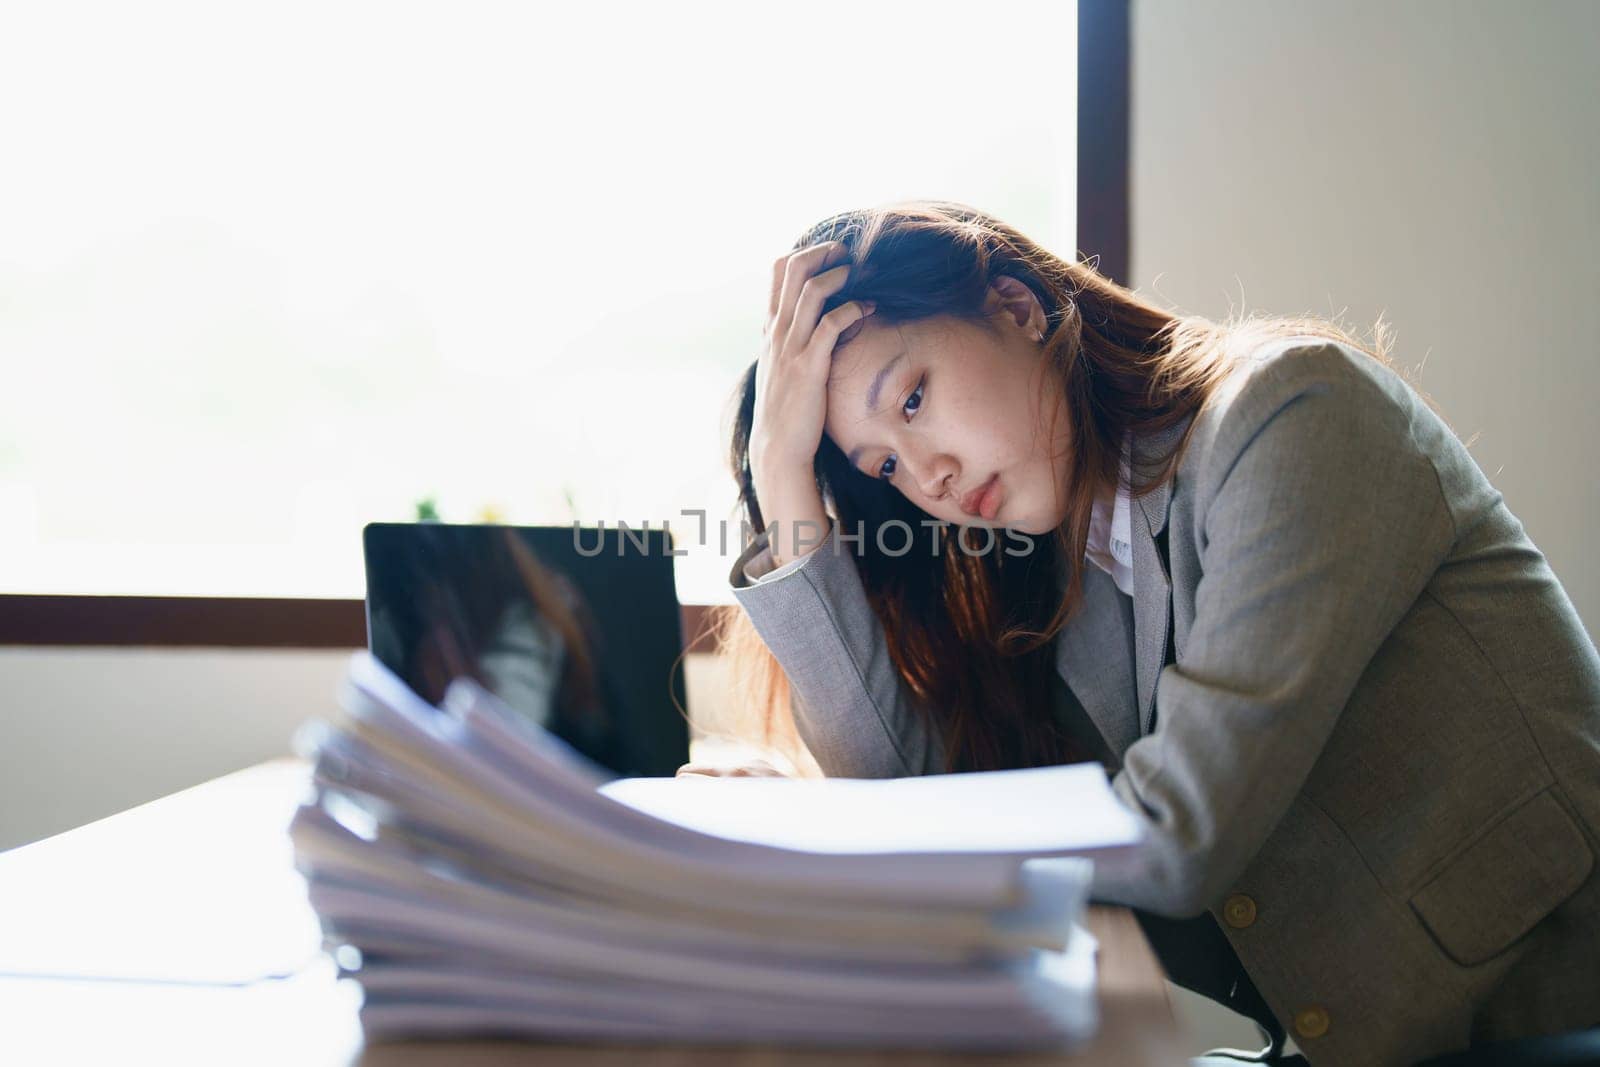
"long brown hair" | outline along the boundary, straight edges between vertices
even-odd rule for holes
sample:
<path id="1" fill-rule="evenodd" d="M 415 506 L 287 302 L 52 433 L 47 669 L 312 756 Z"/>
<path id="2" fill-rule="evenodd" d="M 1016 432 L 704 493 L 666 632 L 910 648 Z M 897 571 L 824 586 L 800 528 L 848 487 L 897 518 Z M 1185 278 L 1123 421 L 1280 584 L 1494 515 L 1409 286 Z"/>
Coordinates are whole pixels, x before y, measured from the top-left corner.
<path id="1" fill-rule="evenodd" d="M 794 243 L 795 250 L 834 239 L 844 243 L 852 265 L 848 283 L 825 303 L 824 312 L 854 299 L 876 302 L 874 321 L 890 326 L 938 315 L 993 329 L 983 310 L 986 290 L 1002 274 L 1027 284 L 1047 315 L 1044 348 L 1066 396 L 1072 442 L 1061 490 L 1066 515 L 1059 527 L 1017 552 L 1018 531 L 1006 532 L 1011 551 L 965 551 L 954 541 L 971 528 L 943 526 L 937 551 L 888 554 L 878 548 L 877 528 L 897 519 L 916 531 L 928 516 L 895 489 L 854 469 L 825 434 L 813 464 L 817 485 L 842 531 L 865 533 L 850 552 L 903 684 L 942 741 L 948 770 L 977 770 L 1071 762 L 1088 758 L 1057 726 L 1052 716 L 1053 638 L 1077 608 L 1093 503 L 1102 487 L 1115 486 L 1124 434 L 1151 435 L 1192 419 L 1166 454 L 1133 464 L 1131 495 L 1141 497 L 1172 477 L 1197 414 L 1244 353 L 1270 338 L 1309 335 L 1340 341 L 1390 365 L 1381 317 L 1370 350 L 1333 322 L 1306 317 L 1243 318 L 1221 323 L 1168 311 L 1098 273 L 1091 265 L 1060 258 L 1012 227 L 972 207 L 948 201 L 908 201 L 835 215 L 811 227 Z M 732 697 L 744 716 L 737 733 L 789 758 L 802 773 L 819 773 L 793 727 L 788 679 L 741 609 L 725 606 L 714 622 L 730 664 Z M 755 399 L 755 362 L 751 362 L 731 399 L 730 461 L 745 522 L 757 533 L 766 528 L 748 462 Z M 897 533 L 884 541 L 897 550 L 905 538 Z"/>

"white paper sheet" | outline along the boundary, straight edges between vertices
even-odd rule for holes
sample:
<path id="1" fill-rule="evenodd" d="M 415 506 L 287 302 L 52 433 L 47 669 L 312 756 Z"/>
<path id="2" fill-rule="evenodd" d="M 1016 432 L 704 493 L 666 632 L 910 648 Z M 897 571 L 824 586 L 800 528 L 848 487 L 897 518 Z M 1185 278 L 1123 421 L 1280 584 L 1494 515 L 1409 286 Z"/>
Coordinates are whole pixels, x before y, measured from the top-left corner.
<path id="1" fill-rule="evenodd" d="M 957 774 L 878 780 L 683 777 L 621 779 L 602 786 L 601 793 L 657 818 L 706 833 L 735 840 L 801 850 L 841 854 L 910 852 L 1068 854 L 1132 845 L 1140 839 L 1140 825 L 1115 796 L 1100 764 L 1083 763 L 1016 771 Z"/>

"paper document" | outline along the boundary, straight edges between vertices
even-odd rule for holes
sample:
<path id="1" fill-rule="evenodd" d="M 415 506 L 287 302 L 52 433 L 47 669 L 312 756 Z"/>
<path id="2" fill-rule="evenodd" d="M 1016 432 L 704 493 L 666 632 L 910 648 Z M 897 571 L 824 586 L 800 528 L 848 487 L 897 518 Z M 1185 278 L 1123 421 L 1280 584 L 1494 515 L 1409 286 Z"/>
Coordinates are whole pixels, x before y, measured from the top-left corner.
<path id="1" fill-rule="evenodd" d="M 893 779 L 791 779 L 693 776 L 680 779 L 620 779 L 602 786 L 599 792 L 656 818 L 718 837 L 791 849 L 840 854 L 912 852 L 1013 852 L 1034 855 L 1070 854 L 1131 845 L 1140 839 L 1140 824 L 1113 794 L 1101 765 L 1086 763 L 1023 770 Z"/>
<path id="2" fill-rule="evenodd" d="M 441 708 L 426 703 L 367 653 L 352 659 L 336 716 L 302 729 L 296 744 L 313 762 L 314 794 L 297 810 L 289 832 L 325 942 L 345 976 L 362 986 L 360 1017 L 368 1037 L 498 1035 L 563 1040 L 769 1044 L 979 1050 L 1070 1049 L 1089 1039 L 1096 1027 L 1094 945 L 1080 925 L 1096 860 L 1136 846 L 1139 826 L 1115 799 L 1099 766 L 1085 765 L 881 781 L 672 778 L 613 780 L 470 679 L 453 682 Z"/>

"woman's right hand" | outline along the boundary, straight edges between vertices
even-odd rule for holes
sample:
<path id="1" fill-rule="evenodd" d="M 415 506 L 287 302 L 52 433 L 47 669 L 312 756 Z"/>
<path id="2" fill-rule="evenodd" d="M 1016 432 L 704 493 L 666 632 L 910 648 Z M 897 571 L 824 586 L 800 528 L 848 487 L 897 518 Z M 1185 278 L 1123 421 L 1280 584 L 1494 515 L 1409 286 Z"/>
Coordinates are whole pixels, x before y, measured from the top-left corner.
<path id="1" fill-rule="evenodd" d="M 822 304 L 845 284 L 850 268 L 844 244 L 831 240 L 787 255 L 775 261 L 764 346 L 756 365 L 754 408 L 749 447 L 751 471 L 767 528 L 777 530 L 770 542 L 776 565 L 799 554 L 792 550 L 805 532 L 802 522 L 812 524 L 811 546 L 820 540 L 828 522 L 812 474 L 813 461 L 822 437 L 826 411 L 826 386 L 836 340 L 847 327 L 872 312 L 872 305 L 853 300 L 823 315 Z"/>

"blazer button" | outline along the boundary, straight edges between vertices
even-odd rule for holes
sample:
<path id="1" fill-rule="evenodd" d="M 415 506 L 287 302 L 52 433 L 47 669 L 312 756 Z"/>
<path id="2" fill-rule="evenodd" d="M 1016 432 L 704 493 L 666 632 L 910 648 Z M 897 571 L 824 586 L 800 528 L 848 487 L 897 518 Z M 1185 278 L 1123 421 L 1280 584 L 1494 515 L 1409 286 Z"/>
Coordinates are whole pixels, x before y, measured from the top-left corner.
<path id="1" fill-rule="evenodd" d="M 1223 907 L 1223 916 L 1228 925 L 1237 929 L 1243 929 L 1252 925 L 1255 920 L 1257 911 L 1255 901 L 1245 894 L 1236 894 L 1227 898 Z"/>
<path id="2" fill-rule="evenodd" d="M 1313 1039 L 1323 1036 L 1329 1031 L 1330 1019 L 1326 1010 L 1320 1006 L 1310 1006 L 1297 1011 L 1293 1020 L 1295 1032 L 1300 1038 Z"/>

